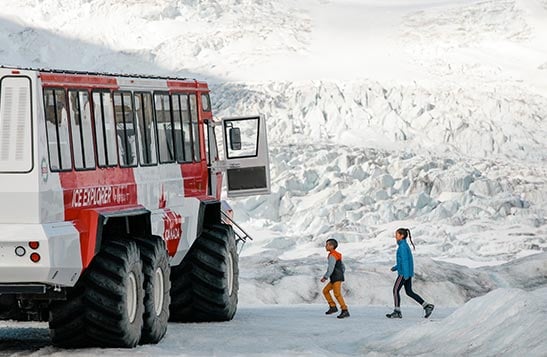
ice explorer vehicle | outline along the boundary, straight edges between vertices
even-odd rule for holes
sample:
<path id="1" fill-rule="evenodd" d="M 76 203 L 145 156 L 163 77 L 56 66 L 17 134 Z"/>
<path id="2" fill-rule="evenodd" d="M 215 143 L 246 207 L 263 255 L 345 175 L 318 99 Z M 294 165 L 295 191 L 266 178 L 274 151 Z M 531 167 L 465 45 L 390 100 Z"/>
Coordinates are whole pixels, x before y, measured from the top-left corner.
<path id="1" fill-rule="evenodd" d="M 233 319 L 238 299 L 238 258 L 236 243 L 247 238 L 232 220 L 229 207 L 221 199 L 223 175 L 228 197 L 269 193 L 270 183 L 266 126 L 262 115 L 213 120 L 208 83 L 181 78 L 138 76 L 0 67 L 0 319 L 48 321 L 53 345 L 65 347 L 103 346 L 108 347 L 130 347 L 145 343 L 156 343 L 164 337 L 168 321 L 220 321 Z M 218 149 L 216 138 L 220 132 L 224 146 Z"/>

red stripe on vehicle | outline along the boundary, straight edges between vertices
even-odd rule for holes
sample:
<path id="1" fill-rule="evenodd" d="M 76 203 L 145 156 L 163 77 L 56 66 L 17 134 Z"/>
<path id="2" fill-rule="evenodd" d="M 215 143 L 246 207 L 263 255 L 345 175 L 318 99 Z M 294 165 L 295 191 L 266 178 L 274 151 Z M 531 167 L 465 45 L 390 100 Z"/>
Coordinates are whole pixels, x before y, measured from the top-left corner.
<path id="1" fill-rule="evenodd" d="M 72 88 L 76 87 L 89 88 L 118 89 L 119 87 L 117 83 L 116 78 L 111 76 L 89 75 L 70 74 L 41 72 L 39 75 L 44 86 L 69 86 Z"/>
<path id="2" fill-rule="evenodd" d="M 191 79 L 182 81 L 180 80 L 167 80 L 167 85 L 169 90 L 178 91 L 196 91 L 196 89 L 200 91 L 209 91 L 207 83 L 198 81 Z"/>
<path id="3" fill-rule="evenodd" d="M 125 208 L 138 207 L 137 196 L 137 187 L 132 168 L 101 168 L 91 171 L 83 171 L 61 172 L 59 176 L 63 193 L 65 221 L 74 221 L 76 229 L 80 232 L 80 240 L 82 263 L 84 269 L 88 266 L 95 253 L 96 244 L 98 215 L 96 208 L 110 208 L 114 207 Z"/>
<path id="4" fill-rule="evenodd" d="M 101 168 L 91 171 L 83 171 L 61 172 L 60 175 L 61 186 L 63 190 L 63 195 L 65 211 L 65 220 L 73 220 L 77 218 L 80 212 L 85 209 L 102 207 L 128 206 L 137 204 L 137 188 L 133 171 L 131 168 Z"/>

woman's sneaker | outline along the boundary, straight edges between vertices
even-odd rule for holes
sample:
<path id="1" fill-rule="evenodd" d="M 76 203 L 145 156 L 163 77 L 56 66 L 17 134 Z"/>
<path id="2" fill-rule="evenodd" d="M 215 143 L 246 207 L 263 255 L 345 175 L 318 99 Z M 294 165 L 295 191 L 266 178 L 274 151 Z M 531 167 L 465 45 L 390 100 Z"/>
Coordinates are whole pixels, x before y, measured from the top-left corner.
<path id="1" fill-rule="evenodd" d="M 350 317 L 349 311 L 347 310 L 342 310 L 340 314 L 336 317 L 339 319 Z"/>
<path id="2" fill-rule="evenodd" d="M 326 311 L 325 314 L 329 315 L 337 312 L 338 311 L 337 307 L 329 307 L 329 310 Z"/>
<path id="3" fill-rule="evenodd" d="M 392 313 L 388 314 L 386 314 L 386 317 L 389 318 L 402 318 L 402 315 L 400 311 L 394 310 Z"/>
<path id="4" fill-rule="evenodd" d="M 425 315 L 424 317 L 427 318 L 431 315 L 434 309 L 434 305 L 432 304 L 428 304 L 424 307 Z"/>

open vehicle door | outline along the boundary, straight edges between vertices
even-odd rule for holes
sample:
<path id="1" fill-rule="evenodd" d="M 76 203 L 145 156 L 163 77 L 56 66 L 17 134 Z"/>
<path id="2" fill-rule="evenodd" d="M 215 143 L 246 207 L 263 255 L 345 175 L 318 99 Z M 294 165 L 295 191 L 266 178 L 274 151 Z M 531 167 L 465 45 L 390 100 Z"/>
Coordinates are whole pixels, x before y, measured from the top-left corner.
<path id="1" fill-rule="evenodd" d="M 266 125 L 264 116 L 259 115 L 250 117 L 226 118 L 222 120 L 223 139 L 226 164 L 226 171 L 227 193 L 227 197 L 239 197 L 264 194 L 268 194 L 271 192 L 268 149 Z"/>

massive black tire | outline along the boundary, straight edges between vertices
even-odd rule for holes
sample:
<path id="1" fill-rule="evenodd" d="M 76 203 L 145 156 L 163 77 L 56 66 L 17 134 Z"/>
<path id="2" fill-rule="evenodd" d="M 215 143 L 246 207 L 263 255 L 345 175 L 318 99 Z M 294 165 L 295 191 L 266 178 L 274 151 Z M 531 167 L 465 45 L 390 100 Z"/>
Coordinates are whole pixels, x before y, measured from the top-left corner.
<path id="1" fill-rule="evenodd" d="M 163 338 L 167 330 L 169 314 L 170 296 L 170 272 L 169 259 L 164 240 L 159 237 L 153 236 L 148 238 L 136 238 L 135 240 L 139 247 L 143 263 L 144 285 L 145 294 L 144 299 L 144 319 L 140 344 L 156 344 Z"/>
<path id="2" fill-rule="evenodd" d="M 172 268 L 171 279 L 172 284 L 171 293 L 170 321 L 187 322 L 218 321 L 227 321 L 232 319 L 236 312 L 237 308 L 239 286 L 238 281 L 239 274 L 237 249 L 233 230 L 231 226 L 222 224 L 217 224 L 205 228 L 188 253 L 181 265 Z"/>
<path id="3" fill-rule="evenodd" d="M 131 348 L 136 346 L 140 340 L 143 323 L 144 306 L 143 301 L 144 297 L 142 265 L 139 250 L 135 242 L 128 240 L 117 240 L 113 241 L 105 241 L 101 249 L 75 287 L 69 291 L 67 300 L 52 303 L 50 307 L 49 325 L 51 338 L 54 345 L 67 348 L 74 348 L 91 346 L 105 347 Z"/>

